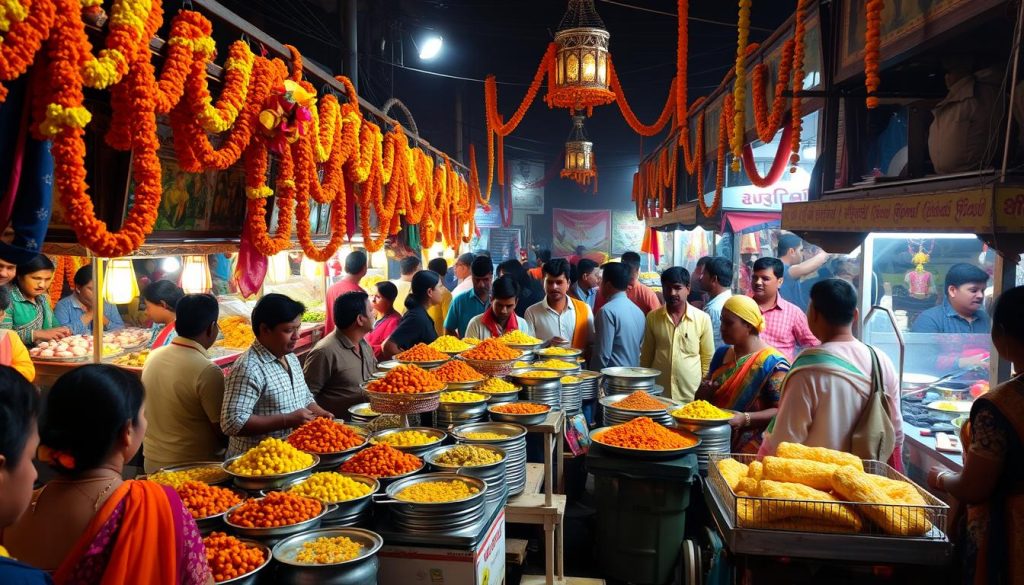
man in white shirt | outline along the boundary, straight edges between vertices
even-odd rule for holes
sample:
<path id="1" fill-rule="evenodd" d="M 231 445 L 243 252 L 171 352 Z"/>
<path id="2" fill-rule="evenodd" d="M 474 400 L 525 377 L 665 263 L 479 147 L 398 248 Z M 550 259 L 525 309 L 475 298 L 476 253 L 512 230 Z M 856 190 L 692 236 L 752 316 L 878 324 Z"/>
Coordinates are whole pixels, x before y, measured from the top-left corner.
<path id="1" fill-rule="evenodd" d="M 591 343 L 595 337 L 594 315 L 588 304 L 568 296 L 570 281 L 570 264 L 563 258 L 557 258 L 545 263 L 542 270 L 544 277 L 545 299 L 529 307 L 525 312 L 524 318 L 532 329 L 535 337 L 558 344 L 569 344 L 574 348 L 584 350 L 584 356 L 588 355 Z"/>
<path id="2" fill-rule="evenodd" d="M 532 330 L 525 318 L 520 318 L 514 313 L 520 291 L 518 285 L 511 276 L 503 276 L 494 281 L 491 292 L 490 304 L 485 312 L 470 319 L 465 336 L 482 340 L 493 337 L 499 337 L 507 332 L 517 330 L 521 331 L 527 335 L 532 335 Z"/>
<path id="3" fill-rule="evenodd" d="M 455 275 L 458 280 L 458 284 L 452 289 L 451 294 L 453 299 L 460 294 L 473 289 L 473 284 L 471 276 L 471 267 L 475 257 L 472 253 L 464 253 L 457 258 L 454 268 Z"/>
<path id="4" fill-rule="evenodd" d="M 706 264 L 701 274 L 701 289 L 708 294 L 710 300 L 705 305 L 704 312 L 708 314 L 712 324 L 715 349 L 724 345 L 721 335 L 721 315 L 725 302 L 732 296 L 731 287 L 733 276 L 733 263 L 725 257 L 717 256 L 710 259 Z"/>
<path id="5" fill-rule="evenodd" d="M 411 284 L 413 276 L 419 271 L 422 265 L 420 258 L 414 255 L 410 255 L 400 261 L 400 278 L 391 281 L 399 291 L 394 304 L 394 309 L 404 315 L 406 310 L 405 301 L 408 296 L 411 289 Z"/>
<path id="6" fill-rule="evenodd" d="M 794 362 L 782 389 L 779 410 L 770 433 L 766 432 L 760 453 L 771 455 L 782 441 L 851 452 L 853 431 L 872 391 L 872 361 L 869 347 L 854 337 L 851 327 L 857 318 L 857 292 L 849 282 L 834 278 L 817 282 L 810 292 L 809 327 L 823 343 L 815 348 L 805 349 Z M 876 351 L 881 369 L 882 381 L 895 434 L 894 460 L 898 469 L 903 438 L 898 379 L 893 364 L 884 353 Z"/>

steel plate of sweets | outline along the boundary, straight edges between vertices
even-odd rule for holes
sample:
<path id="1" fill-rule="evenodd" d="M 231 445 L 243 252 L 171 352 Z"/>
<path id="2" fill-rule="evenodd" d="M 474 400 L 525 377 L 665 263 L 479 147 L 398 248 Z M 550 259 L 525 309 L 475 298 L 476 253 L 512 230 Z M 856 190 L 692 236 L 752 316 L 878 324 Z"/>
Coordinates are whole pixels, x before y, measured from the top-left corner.
<path id="1" fill-rule="evenodd" d="M 591 434 L 592 440 L 612 453 L 630 457 L 651 459 L 679 457 L 694 450 L 700 443 L 700 439 L 688 431 L 667 428 L 646 417 L 638 417 L 625 424 L 599 429 Z"/>
<path id="2" fill-rule="evenodd" d="M 371 406 L 375 412 L 387 414 L 413 414 L 436 410 L 439 402 L 439 395 L 446 387 L 445 383 L 429 372 L 415 365 L 403 364 L 392 369 L 382 378 L 372 380 L 363 386 L 369 396 Z"/>
<path id="3" fill-rule="evenodd" d="M 412 347 L 396 355 L 394 359 L 403 364 L 416 364 L 425 368 L 433 367 L 441 364 L 450 359 L 449 355 L 423 343 L 418 343 Z"/>

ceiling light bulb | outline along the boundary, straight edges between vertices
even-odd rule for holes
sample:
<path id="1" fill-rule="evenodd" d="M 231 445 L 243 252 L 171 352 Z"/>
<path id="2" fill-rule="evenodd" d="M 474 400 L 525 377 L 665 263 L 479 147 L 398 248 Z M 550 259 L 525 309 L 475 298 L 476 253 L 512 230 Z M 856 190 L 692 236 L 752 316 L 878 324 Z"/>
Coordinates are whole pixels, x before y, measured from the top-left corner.
<path id="1" fill-rule="evenodd" d="M 161 262 L 161 267 L 165 273 L 172 273 L 177 272 L 181 268 L 181 264 L 180 260 L 176 257 L 167 257 Z"/>
<path id="2" fill-rule="evenodd" d="M 419 56 L 421 60 L 430 60 L 435 58 L 441 51 L 443 44 L 443 37 L 436 35 L 430 37 L 425 41 L 420 49 Z"/>

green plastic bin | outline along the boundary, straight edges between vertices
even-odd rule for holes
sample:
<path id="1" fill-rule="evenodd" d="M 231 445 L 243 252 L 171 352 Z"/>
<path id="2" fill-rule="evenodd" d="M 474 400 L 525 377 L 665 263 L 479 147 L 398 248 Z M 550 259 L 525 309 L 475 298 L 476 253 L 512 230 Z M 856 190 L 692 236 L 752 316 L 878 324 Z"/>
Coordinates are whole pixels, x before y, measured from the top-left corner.
<path id="1" fill-rule="evenodd" d="M 595 476 L 595 486 L 598 559 L 605 577 L 635 584 L 662 585 L 671 581 L 679 559 L 686 526 L 686 512 L 689 505 L 691 488 L 698 471 L 697 457 L 691 454 L 675 459 L 660 461 L 648 461 L 620 458 L 603 453 L 599 445 L 592 445 L 587 457 L 588 471 Z"/>

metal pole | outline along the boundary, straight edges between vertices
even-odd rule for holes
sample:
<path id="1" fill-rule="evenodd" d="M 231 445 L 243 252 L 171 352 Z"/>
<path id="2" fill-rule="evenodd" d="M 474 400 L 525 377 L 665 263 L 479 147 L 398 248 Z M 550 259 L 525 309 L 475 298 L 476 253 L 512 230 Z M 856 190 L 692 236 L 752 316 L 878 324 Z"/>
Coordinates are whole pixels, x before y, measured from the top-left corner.
<path id="1" fill-rule="evenodd" d="M 357 17 L 357 6 L 358 0 L 344 0 L 345 57 L 344 69 L 356 90 L 359 91 L 358 54 Z"/>
<path id="2" fill-rule="evenodd" d="M 101 363 L 103 358 L 103 351 L 104 347 L 103 340 L 104 286 L 103 259 L 95 256 L 92 259 L 92 267 L 94 287 L 94 316 L 92 325 L 94 349 L 93 352 L 93 363 Z"/>

